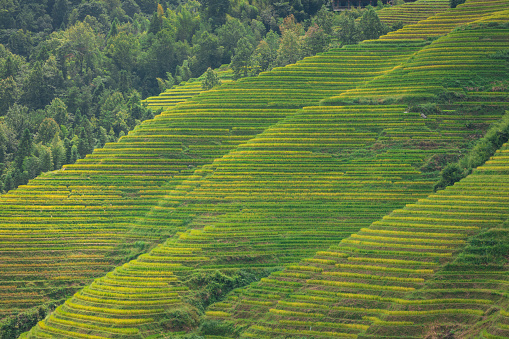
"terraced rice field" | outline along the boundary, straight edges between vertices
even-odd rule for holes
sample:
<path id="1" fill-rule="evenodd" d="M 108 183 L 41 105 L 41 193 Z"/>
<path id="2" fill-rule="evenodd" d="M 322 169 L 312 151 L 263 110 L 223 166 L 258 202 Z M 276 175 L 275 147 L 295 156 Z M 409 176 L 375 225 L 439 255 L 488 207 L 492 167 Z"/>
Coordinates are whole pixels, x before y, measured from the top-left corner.
<path id="1" fill-rule="evenodd" d="M 458 327 L 489 312 L 484 294 L 465 302 L 466 296 L 435 295 L 429 304 L 412 295 L 422 290 L 425 296 L 437 289 L 434 278 L 465 248 L 468 237 L 503 223 L 507 217 L 504 202 L 507 148 L 468 178 L 442 192 L 430 196 L 437 172 L 425 170 L 438 157 L 452 157 L 501 117 L 508 105 L 506 92 L 471 92 L 461 89 L 463 95 L 440 107 L 440 113 L 424 117 L 408 109 L 408 104 L 379 105 L 378 98 L 389 81 L 401 82 L 400 69 L 404 70 L 406 79 L 436 79 L 432 67 L 441 57 L 430 52 L 458 44 L 445 64 L 450 79 L 463 81 L 478 76 L 507 77 L 507 67 L 502 63 L 495 74 L 484 67 L 490 53 L 508 48 L 505 28 L 483 27 L 452 33 L 431 43 L 413 35 L 406 28 L 383 39 L 331 51 L 252 78 L 226 84 L 177 104 L 121 139 L 64 170 L 39 178 L 1 198 L 0 231 L 14 239 L 3 246 L 2 300 L 6 315 L 79 291 L 23 338 L 139 338 L 182 329 L 174 321 L 183 314 L 198 318 L 198 309 L 189 303 L 194 292 L 189 280 L 200 273 L 246 271 L 262 273 L 267 269 L 280 270 L 250 287 L 235 290 L 225 301 L 208 307 L 205 318 L 229 320 L 247 327 L 242 337 L 372 337 L 398 329 L 424 334 L 432 316 L 416 321 L 416 315 L 456 315 Z M 486 15 L 503 22 L 504 13 L 492 14 L 509 2 L 472 0 L 448 12 L 460 23 L 479 21 Z M 469 65 L 469 78 L 461 67 L 450 67 L 451 63 L 464 63 L 464 41 L 483 49 Z M 416 81 L 415 88 L 424 101 L 446 86 Z M 504 332 L 506 311 L 498 312 L 500 321 L 485 329 L 485 337 Z M 455 24 L 450 25 L 429 32 L 429 36 L 451 32 Z M 366 105 L 354 102 L 366 89 Z M 488 47 L 479 38 L 479 32 L 491 39 Z M 6 266 L 8 262 L 18 263 L 21 258 L 25 267 Z M 429 22 L 446 21 L 444 13 Z M 482 114 L 470 108 L 475 105 L 484 107 Z M 25 210 L 27 201 L 33 202 L 31 210 Z M 465 204 L 455 206 L 457 197 Z M 76 267 L 64 272 L 61 267 Z M 446 303 L 447 308 L 432 308 Z M 413 32 L 420 32 L 419 22 Z"/>
<path id="2" fill-rule="evenodd" d="M 185 229 L 190 220 L 164 214 L 161 220 L 154 222 L 151 214 L 157 214 L 157 202 L 181 183 L 194 180 L 201 174 L 195 170 L 232 150 L 305 105 L 317 104 L 319 100 L 338 92 L 351 88 L 393 67 L 423 46 L 422 42 L 397 42 L 395 49 L 393 43 L 376 41 L 326 53 L 257 77 L 223 85 L 180 104 L 139 126 L 117 143 L 110 144 L 72 165 L 68 165 L 62 170 L 42 176 L 0 198 L 0 230 L 7 237 L 1 250 L 4 259 L 0 265 L 1 278 L 0 285 L 5 291 L 1 299 L 3 315 L 15 314 L 22 310 L 66 297 L 90 282 L 95 277 L 102 276 L 116 265 L 124 263 L 177 231 Z M 364 56 L 365 68 L 351 69 L 343 67 L 354 62 L 360 56 Z M 388 60 L 380 60 L 376 55 L 380 51 L 392 57 Z M 306 72 L 308 65 L 313 71 Z"/>
<path id="3" fill-rule="evenodd" d="M 491 14 L 507 10 L 507 3 L 503 0 L 470 0 L 455 8 L 420 21 L 418 23 L 407 25 L 400 30 L 392 32 L 380 38 L 385 40 L 402 39 L 428 39 L 432 37 L 437 37 L 449 33 L 456 27 L 468 24 L 481 19 L 485 16 L 487 17 Z M 496 20 L 490 17 L 489 21 Z"/>
<path id="4" fill-rule="evenodd" d="M 431 16 L 439 13 L 444 12 L 450 8 L 449 1 L 445 0 L 416 0 L 418 1 L 404 3 L 404 4 L 392 7 L 387 7 L 380 10 L 377 13 L 381 21 L 391 26 L 399 22 L 403 23 L 405 25 L 410 24 L 414 24 Z"/>
<path id="5" fill-rule="evenodd" d="M 148 98 L 142 101 L 149 107 L 154 110 L 162 109 L 167 110 L 174 106 L 191 98 L 204 91 L 201 82 L 203 80 L 203 76 L 195 79 L 193 78 L 188 81 L 163 92 L 160 95 Z M 232 69 L 219 69 L 217 74 L 222 83 L 226 84 L 232 81 L 233 73 Z"/>
<path id="6" fill-rule="evenodd" d="M 509 217 L 509 207 L 507 200 L 509 165 L 508 159 L 509 145 L 505 145 L 493 158 L 465 179 L 446 189 L 395 211 L 324 251 L 317 252 L 315 256 L 287 266 L 284 271 L 275 273 L 246 288 L 238 289 L 225 301 L 209 308 L 208 316 L 252 325 L 240 337 L 272 338 L 282 335 L 298 335 L 302 337 L 347 338 L 421 338 L 443 326 L 461 334 L 475 334 L 470 327 L 490 315 L 496 320 L 488 331 L 478 328 L 477 332 L 483 331 L 486 338 L 492 335 L 502 337 L 508 334 L 505 324 L 508 312 L 494 305 L 507 305 L 507 263 L 493 270 L 476 267 L 479 271 L 466 271 L 470 265 L 451 265 L 456 256 L 464 249 L 469 238 L 483 231 L 500 228 Z"/>

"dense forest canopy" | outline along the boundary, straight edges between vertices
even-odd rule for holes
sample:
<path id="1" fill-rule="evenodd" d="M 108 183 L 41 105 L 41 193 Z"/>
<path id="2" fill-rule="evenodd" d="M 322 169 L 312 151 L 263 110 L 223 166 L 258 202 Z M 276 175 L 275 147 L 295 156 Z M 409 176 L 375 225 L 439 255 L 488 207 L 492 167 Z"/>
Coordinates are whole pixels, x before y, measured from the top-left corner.
<path id="1" fill-rule="evenodd" d="M 324 0 L 295 0 L 288 2 L 269 0 L 205 0 L 199 1 L 111 0 L 24 0 L 1 0 L 0 5 L 0 192 L 14 188 L 45 171 L 58 169 L 64 164 L 73 162 L 108 142 L 115 141 L 142 121 L 155 115 L 142 104 L 142 99 L 158 93 L 224 64 L 230 64 L 236 78 L 256 75 L 277 66 L 283 66 L 338 45 L 355 43 L 365 38 L 375 38 L 389 30 L 378 18 L 374 9 L 352 11 L 339 15 L 331 12 Z"/>

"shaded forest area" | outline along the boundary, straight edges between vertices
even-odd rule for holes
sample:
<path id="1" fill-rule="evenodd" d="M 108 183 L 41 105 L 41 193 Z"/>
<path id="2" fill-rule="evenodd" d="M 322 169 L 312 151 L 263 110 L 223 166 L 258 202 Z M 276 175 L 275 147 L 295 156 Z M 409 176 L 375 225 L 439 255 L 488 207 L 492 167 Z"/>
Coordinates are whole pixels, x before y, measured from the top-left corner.
<path id="1" fill-rule="evenodd" d="M 251 76 L 278 66 L 283 66 L 342 44 L 351 44 L 367 38 L 376 38 L 390 30 L 378 18 L 374 9 L 354 10 L 339 15 L 331 12 L 324 0 L 295 0 L 283 3 L 272 0 L 210 0 L 194 1 L 114 0 L 0 0 L 0 192 L 5 192 L 27 182 L 42 172 L 59 169 L 64 164 L 73 163 L 107 142 L 115 141 L 144 120 L 151 118 L 155 115 L 142 104 L 142 99 L 159 93 L 191 78 L 199 76 L 209 68 L 216 68 L 223 64 L 230 64 L 237 78 Z"/>

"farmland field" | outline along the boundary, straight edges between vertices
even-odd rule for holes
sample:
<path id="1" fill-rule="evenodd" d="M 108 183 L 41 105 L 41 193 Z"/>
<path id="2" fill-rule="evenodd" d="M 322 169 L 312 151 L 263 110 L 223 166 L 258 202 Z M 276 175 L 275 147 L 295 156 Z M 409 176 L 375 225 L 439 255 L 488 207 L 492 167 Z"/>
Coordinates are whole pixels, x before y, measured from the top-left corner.
<path id="1" fill-rule="evenodd" d="M 401 21 L 407 25 L 378 39 L 334 49 L 253 77 L 232 81 L 230 71 L 219 72 L 224 84 L 206 92 L 195 79 L 146 100 L 149 107 L 163 111 L 153 119 L 145 121 L 127 135 L 71 165 L 39 177 L 0 197 L 0 317 L 4 317 L 0 333 L 4 338 L 19 336 L 12 325 L 27 314 L 43 312 L 42 319 L 19 338 L 167 338 L 192 333 L 200 338 L 429 338 L 434 333 L 452 338 L 509 338 L 507 239 L 508 235 L 509 197 L 509 105 L 507 52 L 509 48 L 509 0 L 468 0 L 452 10 L 444 0 L 421 0 L 381 11 L 381 19 L 390 23 Z M 474 164 L 445 189 L 434 192 L 447 163 L 460 163 L 465 156 Z"/>

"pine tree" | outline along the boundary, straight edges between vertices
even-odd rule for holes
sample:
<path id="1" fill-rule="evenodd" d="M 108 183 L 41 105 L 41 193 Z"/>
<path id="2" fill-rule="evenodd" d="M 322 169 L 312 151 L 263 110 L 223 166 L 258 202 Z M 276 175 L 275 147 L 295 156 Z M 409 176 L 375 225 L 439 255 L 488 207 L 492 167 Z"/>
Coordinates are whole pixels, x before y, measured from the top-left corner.
<path id="1" fill-rule="evenodd" d="M 15 160 L 15 167 L 20 170 L 22 170 L 23 160 L 24 162 L 25 157 L 29 157 L 31 155 L 32 149 L 32 136 L 29 130 L 25 129 L 22 136 L 17 152 Z"/>
<path id="2" fill-rule="evenodd" d="M 46 172 L 52 170 L 54 166 L 53 165 L 53 161 L 51 151 L 49 147 L 42 146 L 40 150 L 39 163 L 40 161 L 40 168 L 42 172 Z"/>
<path id="3" fill-rule="evenodd" d="M 79 154 L 80 158 L 84 158 L 85 156 L 88 152 L 89 145 L 87 136 L 84 128 L 82 128 L 79 135 L 79 139 L 78 143 L 77 150 Z"/>
<path id="4" fill-rule="evenodd" d="M 70 162 L 71 164 L 75 163 L 79 158 L 78 146 L 74 145 L 71 147 L 71 151 Z"/>
<path id="5" fill-rule="evenodd" d="M 65 26 L 65 22 L 67 21 L 67 16 L 69 12 L 69 1 L 67 0 L 56 0 L 53 6 L 52 12 L 53 24 L 54 27 L 59 27 L 63 25 Z"/>
<path id="6" fill-rule="evenodd" d="M 157 34 L 163 27 L 163 19 L 164 11 L 161 5 L 159 3 L 158 5 L 157 10 L 158 11 L 153 14 L 151 21 L 150 19 L 150 25 L 148 31 L 150 33 Z"/>
<path id="7" fill-rule="evenodd" d="M 107 38 L 108 39 L 117 35 L 118 35 L 119 31 L 118 30 L 118 26 L 119 22 L 117 18 L 116 17 L 113 21 L 109 32 Z"/>

